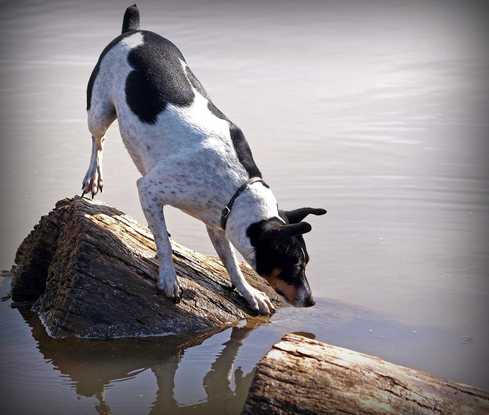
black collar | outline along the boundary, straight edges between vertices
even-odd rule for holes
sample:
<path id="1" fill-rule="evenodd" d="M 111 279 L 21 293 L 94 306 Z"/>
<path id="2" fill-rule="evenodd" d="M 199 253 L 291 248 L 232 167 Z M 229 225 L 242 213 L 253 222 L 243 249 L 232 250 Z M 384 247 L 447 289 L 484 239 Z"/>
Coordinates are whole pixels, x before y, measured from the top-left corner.
<path id="1" fill-rule="evenodd" d="M 258 182 L 260 182 L 269 189 L 269 187 L 262 178 L 258 177 L 252 177 L 246 181 L 243 185 L 238 188 L 222 211 L 221 218 L 221 228 L 225 231 L 227 221 L 234 203 L 241 193 L 245 190 L 252 184 Z"/>

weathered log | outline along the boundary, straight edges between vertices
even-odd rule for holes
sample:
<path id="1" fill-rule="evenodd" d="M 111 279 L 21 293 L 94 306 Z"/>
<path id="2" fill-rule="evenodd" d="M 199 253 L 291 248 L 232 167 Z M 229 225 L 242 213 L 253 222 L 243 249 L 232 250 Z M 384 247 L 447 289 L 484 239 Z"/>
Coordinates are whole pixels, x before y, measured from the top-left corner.
<path id="1" fill-rule="evenodd" d="M 243 298 L 232 288 L 227 273 L 218 259 L 192 251 L 173 241 L 173 257 L 183 294 L 181 302 L 176 304 L 156 292 L 158 268 L 154 241 L 151 232 L 117 209 L 101 203 L 76 197 L 58 202 L 54 210 L 42 218 L 18 249 L 13 270 L 12 297 L 15 302 L 34 302 L 33 310 L 37 312 L 51 336 L 58 338 L 73 336 L 88 338 L 111 338 L 164 335 L 181 335 L 199 332 L 212 331 L 253 315 Z M 257 276 L 249 267 L 242 265 L 243 272 L 252 285 L 268 294 L 276 306 L 283 303 L 264 280 Z"/>
<path id="2" fill-rule="evenodd" d="M 376 357 L 329 345 L 325 343 L 294 334 L 287 334 L 269 351 L 258 365 L 243 412 L 252 415 L 268 414 L 367 414 L 371 415 L 418 414 L 489 414 L 489 394 L 474 387 L 442 380 L 420 371 L 393 364 Z"/>

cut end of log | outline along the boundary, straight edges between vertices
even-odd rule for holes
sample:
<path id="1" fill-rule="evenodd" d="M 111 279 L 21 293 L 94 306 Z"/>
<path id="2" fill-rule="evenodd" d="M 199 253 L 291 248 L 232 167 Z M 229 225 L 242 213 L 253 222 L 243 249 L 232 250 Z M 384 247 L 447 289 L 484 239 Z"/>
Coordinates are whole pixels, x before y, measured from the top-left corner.
<path id="1" fill-rule="evenodd" d="M 288 334 L 275 344 L 258 364 L 243 412 L 247 415 L 304 414 L 351 414 L 386 415 L 409 414 L 489 414 L 489 393 L 471 386 L 448 382 L 434 377 L 426 373 L 387 362 L 379 358 L 331 345 L 295 334 Z"/>
<path id="2" fill-rule="evenodd" d="M 150 231 L 119 210 L 102 203 L 78 197 L 60 200 L 54 209 L 37 224 L 18 249 L 13 269 L 12 298 L 17 303 L 33 303 L 33 310 L 37 312 L 52 337 L 113 338 L 149 336 L 182 335 L 215 330 L 234 323 L 239 320 L 255 316 L 244 300 L 231 286 L 227 272 L 217 258 L 200 254 L 172 241 L 173 259 L 183 294 L 181 302 L 176 304 L 156 292 L 158 265 L 153 237 Z M 267 294 L 275 305 L 283 305 L 283 301 L 266 282 L 242 263 L 242 270 L 249 283 Z"/>

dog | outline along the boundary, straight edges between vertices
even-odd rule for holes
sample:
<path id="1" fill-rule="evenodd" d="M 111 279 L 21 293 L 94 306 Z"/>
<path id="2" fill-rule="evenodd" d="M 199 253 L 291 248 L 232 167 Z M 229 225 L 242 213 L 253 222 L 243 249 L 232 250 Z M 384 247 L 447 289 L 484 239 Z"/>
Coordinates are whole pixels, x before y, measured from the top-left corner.
<path id="1" fill-rule="evenodd" d="M 102 161 L 105 132 L 117 117 L 121 137 L 141 176 L 136 182 L 142 210 L 155 239 L 159 262 L 158 291 L 176 302 L 180 300 L 182 294 L 172 260 L 172 251 L 163 210 L 165 205 L 171 205 L 204 222 L 213 245 L 229 274 L 232 284 L 256 313 L 268 315 L 274 312 L 274 306 L 267 295 L 251 286 L 241 274 L 235 252 L 236 248 L 255 271 L 292 305 L 307 307 L 315 304 L 305 273 L 309 258 L 302 235 L 310 231 L 312 226 L 302 220 L 308 215 L 324 215 L 326 210 L 306 207 L 290 211 L 279 210 L 277 201 L 257 166 L 243 132 L 216 107 L 179 50 L 173 43 L 153 32 L 139 29 L 140 19 L 137 5 L 126 8 L 121 33 L 102 52 L 88 82 L 87 91 L 88 128 L 92 137 L 92 151 L 88 170 L 82 184 L 83 195 L 91 192 L 92 198 L 103 189 Z"/>

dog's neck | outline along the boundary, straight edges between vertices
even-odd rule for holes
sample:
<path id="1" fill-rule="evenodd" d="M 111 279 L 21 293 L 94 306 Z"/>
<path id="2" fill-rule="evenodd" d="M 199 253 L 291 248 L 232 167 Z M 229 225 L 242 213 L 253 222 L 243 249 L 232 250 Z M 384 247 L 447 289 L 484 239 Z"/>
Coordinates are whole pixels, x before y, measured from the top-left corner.
<path id="1" fill-rule="evenodd" d="M 277 201 L 270 188 L 263 185 L 264 184 L 259 182 L 251 185 L 239 195 L 234 204 L 226 225 L 226 236 L 243 257 L 254 269 L 256 268 L 255 257 L 255 251 L 247 234 L 247 230 L 251 224 L 274 217 L 280 218 L 278 210 Z"/>

